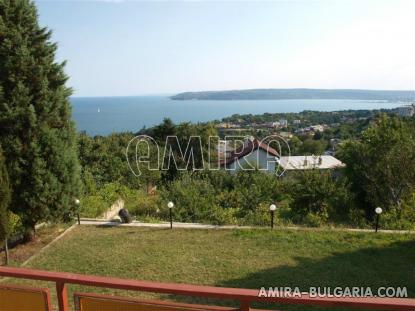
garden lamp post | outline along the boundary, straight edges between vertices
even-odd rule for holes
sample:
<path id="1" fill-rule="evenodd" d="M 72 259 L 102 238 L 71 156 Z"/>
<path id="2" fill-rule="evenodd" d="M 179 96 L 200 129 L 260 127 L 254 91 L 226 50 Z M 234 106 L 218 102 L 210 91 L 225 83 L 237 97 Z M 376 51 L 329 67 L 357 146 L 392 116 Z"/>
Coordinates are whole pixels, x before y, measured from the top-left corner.
<path id="1" fill-rule="evenodd" d="M 276 209 L 276 205 L 275 204 L 271 204 L 269 207 L 270 212 L 271 216 L 271 229 L 273 229 L 274 225 L 274 213 Z"/>
<path id="2" fill-rule="evenodd" d="M 75 204 L 77 207 L 77 217 L 78 225 L 80 225 L 80 215 L 79 211 L 80 205 L 80 200 L 76 198 L 75 200 Z"/>
<path id="3" fill-rule="evenodd" d="M 382 212 L 382 208 L 378 207 L 375 209 L 376 217 L 376 223 L 375 232 L 379 231 L 378 230 L 379 220 L 380 215 L 383 211 Z"/>
<path id="4" fill-rule="evenodd" d="M 172 210 L 174 207 L 174 203 L 170 201 L 167 205 L 169 209 L 170 225 L 170 229 L 172 229 L 173 225 L 172 226 L 173 222 L 172 215 Z"/>

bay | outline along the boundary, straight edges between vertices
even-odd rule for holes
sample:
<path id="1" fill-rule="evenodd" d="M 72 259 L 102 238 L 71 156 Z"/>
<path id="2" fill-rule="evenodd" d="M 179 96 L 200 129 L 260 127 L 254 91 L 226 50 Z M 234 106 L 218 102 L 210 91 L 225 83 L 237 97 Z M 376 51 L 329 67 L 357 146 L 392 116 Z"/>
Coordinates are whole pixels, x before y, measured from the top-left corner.
<path id="1" fill-rule="evenodd" d="M 73 117 L 77 125 L 78 131 L 84 131 L 90 135 L 107 135 L 113 132 L 131 131 L 135 132 L 144 127 L 150 127 L 160 123 L 165 118 L 171 118 L 175 123 L 186 122 L 203 122 L 216 120 L 236 114 L 253 114 L 274 113 L 300 112 L 305 110 L 330 111 L 368 109 L 391 109 L 402 105 L 402 103 L 394 103 L 385 101 L 309 99 L 281 100 L 172 100 L 165 96 L 134 96 L 130 97 L 72 97 L 71 101 L 73 112 Z"/>

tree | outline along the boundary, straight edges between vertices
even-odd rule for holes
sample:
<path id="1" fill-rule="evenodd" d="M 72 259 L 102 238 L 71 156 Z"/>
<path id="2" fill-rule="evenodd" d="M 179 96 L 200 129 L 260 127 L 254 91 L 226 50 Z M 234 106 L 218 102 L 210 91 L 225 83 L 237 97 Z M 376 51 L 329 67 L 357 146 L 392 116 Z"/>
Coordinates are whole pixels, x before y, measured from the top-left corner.
<path id="1" fill-rule="evenodd" d="M 69 100 L 72 90 L 64 85 L 68 79 L 64 72 L 64 63 L 55 63 L 56 44 L 50 42 L 51 32 L 45 28 L 40 27 L 37 20 L 37 13 L 34 3 L 28 0 L 2 0 L 0 5 L 0 142 L 3 147 L 12 189 L 12 211 L 19 215 L 26 230 L 26 238 L 33 238 L 36 222 L 48 220 L 67 219 L 76 209 L 73 202 L 80 189 L 79 165 L 77 158 L 76 132 L 74 124 L 71 119 L 71 110 Z"/>
<path id="2" fill-rule="evenodd" d="M 324 150 L 324 146 L 322 142 L 320 140 L 306 139 L 303 143 L 300 148 L 300 152 L 305 155 L 319 155 L 323 154 Z"/>
<path id="3" fill-rule="evenodd" d="M 162 123 L 154 127 L 154 128 L 147 132 L 147 134 L 153 138 L 158 142 L 164 144 L 166 141 L 166 137 L 168 136 L 172 136 L 176 135 L 176 126 L 170 118 L 164 118 Z"/>
<path id="4" fill-rule="evenodd" d="M 302 142 L 301 141 L 297 136 L 293 136 L 289 141 L 290 153 L 291 155 L 295 155 L 302 154 L 298 151 L 301 150 L 301 146 Z M 286 150 L 285 153 L 286 154 L 288 154 Z"/>
<path id="5" fill-rule="evenodd" d="M 276 202 L 281 199 L 280 183 L 278 178 L 275 175 L 260 171 L 255 168 L 255 170 L 239 170 L 234 176 L 234 187 L 232 195 L 228 197 L 229 202 L 223 202 L 235 208 L 240 208 L 239 216 L 243 217 L 248 213 L 253 211 L 258 208 L 261 203 L 267 203 Z"/>
<path id="6" fill-rule="evenodd" d="M 361 140 L 357 141 L 349 141 L 343 145 L 338 155 L 346 165 L 346 174 L 351 181 L 354 189 L 358 196 L 360 205 L 364 207 L 368 218 L 373 217 L 375 206 L 380 206 L 386 210 L 393 209 L 400 213 L 402 208 L 402 204 L 405 199 L 410 196 L 415 186 L 415 131 L 408 122 L 396 117 L 389 117 L 384 114 L 379 117 L 367 130 L 363 132 Z"/>
<path id="7" fill-rule="evenodd" d="M 347 213 L 347 209 L 349 198 L 349 192 L 346 184 L 342 179 L 335 180 L 330 172 L 313 169 L 298 172 L 291 186 L 291 191 L 292 201 L 290 204 L 292 211 L 302 220 L 309 215 L 314 215 L 319 216 L 320 220 L 325 221 L 334 216 Z"/>
<path id="8" fill-rule="evenodd" d="M 181 172 L 180 177 L 171 182 L 166 188 L 165 190 L 161 191 L 161 198 L 163 203 L 170 201 L 175 202 L 174 216 L 178 221 L 191 222 L 197 222 L 209 220 L 210 215 L 215 206 L 217 200 L 215 195 L 215 191 L 212 185 L 208 181 L 200 179 L 194 178 L 187 172 Z"/>
<path id="9" fill-rule="evenodd" d="M 0 240 L 4 241 L 4 245 L 6 254 L 6 264 L 8 264 L 8 255 L 7 240 L 9 232 L 9 209 L 8 209 L 10 201 L 10 197 L 11 193 L 10 188 L 8 175 L 3 154 L 1 147 L 0 148 Z"/>

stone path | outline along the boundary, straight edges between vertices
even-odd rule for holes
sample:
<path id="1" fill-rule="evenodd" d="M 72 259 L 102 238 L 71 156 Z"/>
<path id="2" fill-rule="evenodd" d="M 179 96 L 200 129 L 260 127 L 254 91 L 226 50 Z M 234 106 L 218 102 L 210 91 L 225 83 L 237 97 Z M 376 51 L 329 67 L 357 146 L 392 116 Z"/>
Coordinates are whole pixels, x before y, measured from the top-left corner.
<path id="1" fill-rule="evenodd" d="M 109 226 L 139 227 L 152 228 L 170 228 L 170 223 L 166 222 L 158 223 L 145 223 L 137 221 L 127 224 L 123 224 L 119 222 L 111 221 L 106 221 L 91 219 L 81 219 L 81 225 Z M 195 223 L 187 223 L 173 222 L 173 228 L 205 229 L 268 229 L 264 227 L 243 226 L 229 225 L 211 225 Z M 292 227 L 274 227 L 274 230 L 288 230 L 331 231 L 367 232 L 373 232 L 374 234 L 374 229 L 362 229 L 340 228 L 316 228 L 296 227 L 290 226 Z M 405 230 L 377 230 L 381 233 L 398 234 L 415 234 L 415 231 Z"/>

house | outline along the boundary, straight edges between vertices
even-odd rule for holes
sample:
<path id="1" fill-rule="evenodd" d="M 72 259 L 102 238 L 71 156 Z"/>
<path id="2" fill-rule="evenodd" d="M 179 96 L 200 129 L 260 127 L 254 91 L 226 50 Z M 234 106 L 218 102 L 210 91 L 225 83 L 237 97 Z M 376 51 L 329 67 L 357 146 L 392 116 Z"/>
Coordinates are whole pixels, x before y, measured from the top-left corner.
<path id="1" fill-rule="evenodd" d="M 285 139 L 291 139 L 293 136 L 293 134 L 289 132 L 279 132 L 278 135 Z"/>
<path id="2" fill-rule="evenodd" d="M 298 128 L 295 132 L 299 134 L 310 134 L 314 135 L 317 132 L 325 132 L 323 131 L 329 127 L 325 124 L 319 125 L 321 124 L 316 124 L 318 125 L 312 125 L 308 127 L 300 128 Z"/>
<path id="3" fill-rule="evenodd" d="M 288 120 L 284 119 L 280 119 L 279 122 L 280 126 L 283 127 L 287 127 L 288 125 Z"/>
<path id="4" fill-rule="evenodd" d="M 314 132 L 323 132 L 325 130 L 325 126 L 323 125 L 317 124 L 319 125 L 314 125 L 310 126 L 310 129 Z"/>
<path id="5" fill-rule="evenodd" d="M 415 115 L 415 106 L 414 104 L 412 105 L 408 105 L 400 107 L 397 108 L 397 114 L 402 117 L 411 117 Z"/>
<path id="6" fill-rule="evenodd" d="M 242 169 L 251 170 L 255 168 L 266 171 L 273 174 L 275 173 L 278 162 L 279 153 L 274 149 L 268 145 L 263 142 L 261 142 L 256 139 L 251 137 L 245 140 L 243 145 L 230 153 L 228 157 L 220 161 L 221 167 L 234 173 Z"/>
<path id="7" fill-rule="evenodd" d="M 340 168 L 345 167 L 345 164 L 341 162 L 341 161 L 330 155 L 322 155 L 318 156 L 283 156 L 279 159 L 279 163 L 280 169 L 286 172 L 293 171 L 314 169 L 327 170 L 332 170 Z"/>
<path id="8" fill-rule="evenodd" d="M 273 122 L 269 125 L 272 126 L 270 127 L 277 128 L 281 126 L 280 122 L 276 121 L 277 122 Z"/>
<path id="9" fill-rule="evenodd" d="M 225 159 L 229 157 L 234 150 L 235 149 L 231 146 L 231 142 L 226 140 L 219 140 L 217 147 L 218 152 L 220 160 L 221 159 Z"/>
<path id="10" fill-rule="evenodd" d="M 237 128 L 238 128 L 238 125 L 231 123 L 227 123 L 221 122 L 223 123 L 219 123 L 215 125 L 216 128 L 221 129 Z"/>
<path id="11" fill-rule="evenodd" d="M 288 125 L 288 120 L 284 119 L 280 119 L 279 121 L 272 122 L 270 123 L 270 127 L 276 128 L 287 127 Z"/>

